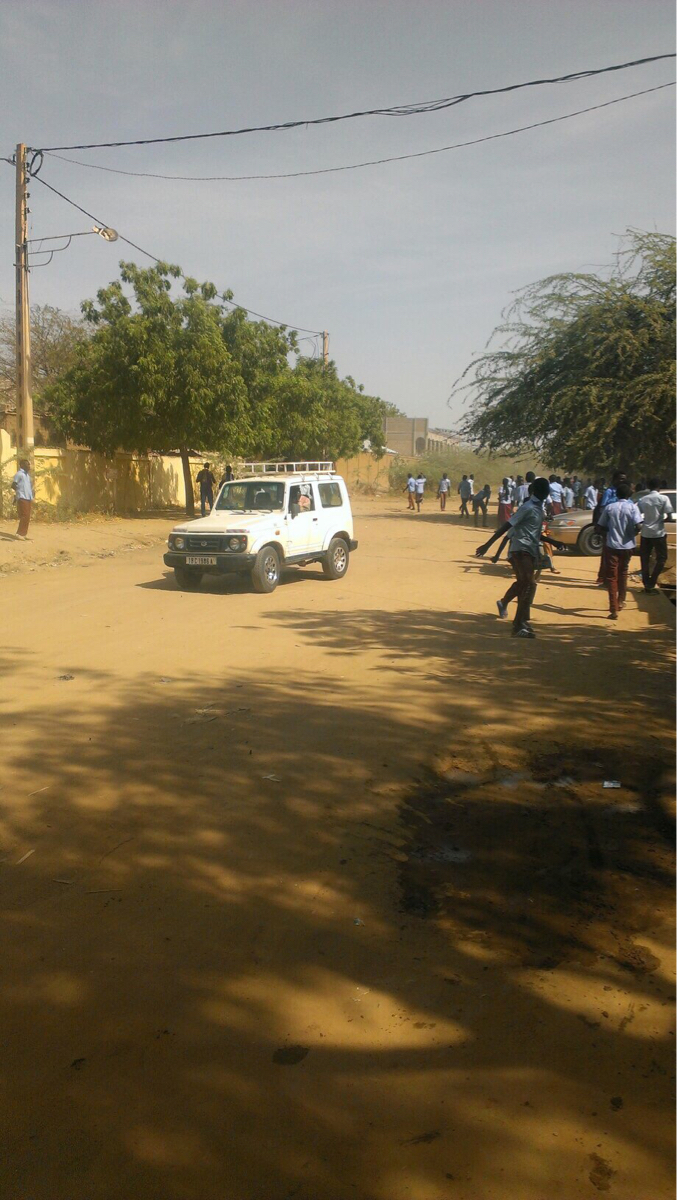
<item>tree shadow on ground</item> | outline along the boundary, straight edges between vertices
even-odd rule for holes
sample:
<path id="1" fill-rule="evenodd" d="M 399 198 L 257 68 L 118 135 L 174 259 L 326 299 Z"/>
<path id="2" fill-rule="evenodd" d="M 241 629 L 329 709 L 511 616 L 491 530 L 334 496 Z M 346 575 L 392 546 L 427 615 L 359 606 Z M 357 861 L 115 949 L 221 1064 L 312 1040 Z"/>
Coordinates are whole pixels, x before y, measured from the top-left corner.
<path id="1" fill-rule="evenodd" d="M 504 1194 L 507 1167 L 514 1195 L 548 1195 L 576 1169 L 585 1195 L 598 1146 L 609 1137 L 628 1148 L 623 1177 L 629 1194 L 658 1196 L 655 1180 L 671 1161 L 670 1048 L 664 1017 L 670 996 L 659 961 L 671 935 L 655 923 L 670 887 L 662 748 L 636 733 L 648 692 L 657 704 L 664 684 L 644 671 L 647 657 L 666 648 L 653 629 L 633 636 L 625 665 L 603 677 L 601 632 L 553 630 L 549 642 L 517 647 L 488 619 L 420 610 L 403 614 L 367 611 L 269 614 L 340 655 L 381 649 L 398 671 L 417 667 L 422 653 L 441 663 L 429 684 L 446 708 L 434 740 L 453 749 L 433 773 L 422 762 L 431 732 L 404 689 L 401 706 L 385 710 L 373 695 L 300 666 L 295 676 L 147 678 L 130 688 L 99 678 L 99 700 L 86 710 L 63 695 L 58 706 L 3 715 L 17 736 L 3 763 L 11 797 L 2 820 L 2 1013 L 10 1133 L 0 1174 L 10 1200 L 127 1200 L 129 1196 L 205 1200 L 393 1200 L 414 1188 L 425 1197 Z M 536 662 L 542 666 L 538 728 L 520 731 L 520 717 L 532 713 L 527 682 Z M 578 687 L 563 695 L 557 665 L 570 652 L 580 656 Z M 617 812 L 599 783 L 609 770 L 623 778 L 625 811 Z M 578 1128 L 581 1152 L 544 1142 L 544 1129 Z M 616 683 L 625 679 L 622 721 Z M 504 721 L 507 685 L 512 721 Z"/>

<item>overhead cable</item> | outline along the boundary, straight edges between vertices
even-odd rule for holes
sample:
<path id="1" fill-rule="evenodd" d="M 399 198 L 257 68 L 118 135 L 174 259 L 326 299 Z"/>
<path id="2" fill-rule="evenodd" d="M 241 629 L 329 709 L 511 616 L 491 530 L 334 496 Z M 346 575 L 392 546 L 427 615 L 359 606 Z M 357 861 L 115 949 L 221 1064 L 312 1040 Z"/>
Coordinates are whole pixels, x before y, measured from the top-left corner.
<path id="1" fill-rule="evenodd" d="M 296 331 L 320 336 L 323 331 L 315 331 L 274 319 L 259 313 L 235 301 L 223 300 L 234 309 L 242 309 L 250 315 L 254 316 L 271 324 Z M 107 223 L 92 214 L 47 182 L 40 174 L 35 177 L 35 181 L 41 184 L 65 201 L 84 215 L 88 217 L 98 224 L 106 227 Z M 121 241 L 158 264 L 163 260 L 141 247 L 118 232 L 119 240 Z M 184 281 L 187 277 L 181 272 L 181 277 Z"/>
<path id="2" fill-rule="evenodd" d="M 675 57 L 675 52 L 642 58 L 602 68 L 589 69 L 549 78 L 542 78 L 504 86 L 473 91 L 435 100 L 362 110 L 332 116 L 272 123 L 264 125 L 201 133 L 95 143 L 74 144 L 35 148 L 44 151 L 80 150 L 156 144 L 226 137 L 262 132 L 282 131 L 306 126 L 327 124 L 371 116 L 388 116 L 399 117 L 417 115 L 438 111 L 458 105 L 474 98 L 507 93 L 532 87 L 572 82 L 612 72 L 624 70 Z"/>
<path id="3" fill-rule="evenodd" d="M 675 80 L 671 82 L 619 97 L 612 100 L 559 116 L 501 132 L 428 150 L 364 161 L 340 166 L 282 173 L 224 176 L 167 175 L 156 173 L 129 171 L 71 159 L 53 152 L 44 151 L 49 157 L 83 167 L 120 175 L 174 181 L 190 181 L 197 182 L 275 180 L 320 175 L 355 170 L 367 167 L 435 155 L 503 138 L 570 119 L 574 117 L 599 110 L 641 96 L 675 86 Z"/>

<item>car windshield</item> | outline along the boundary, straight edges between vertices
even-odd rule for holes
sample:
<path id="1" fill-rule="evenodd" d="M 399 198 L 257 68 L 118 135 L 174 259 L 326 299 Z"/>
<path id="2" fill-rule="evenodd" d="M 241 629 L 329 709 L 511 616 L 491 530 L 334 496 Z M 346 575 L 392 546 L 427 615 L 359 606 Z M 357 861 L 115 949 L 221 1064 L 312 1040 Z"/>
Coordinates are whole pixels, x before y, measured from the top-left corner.
<path id="1" fill-rule="evenodd" d="M 283 482 L 246 480 L 248 481 L 235 481 L 225 484 L 218 497 L 215 507 L 217 511 L 234 511 L 238 512 L 279 510 L 283 508 L 285 486 Z"/>

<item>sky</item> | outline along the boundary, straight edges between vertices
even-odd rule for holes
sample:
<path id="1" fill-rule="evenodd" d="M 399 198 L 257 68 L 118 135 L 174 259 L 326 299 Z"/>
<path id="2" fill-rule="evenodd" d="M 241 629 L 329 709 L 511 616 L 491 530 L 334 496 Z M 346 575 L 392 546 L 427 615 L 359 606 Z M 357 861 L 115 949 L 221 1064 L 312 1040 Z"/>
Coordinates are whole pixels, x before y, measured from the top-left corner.
<path id="1" fill-rule="evenodd" d="M 455 380 L 486 343 L 517 288 L 556 272 L 606 269 L 626 228 L 674 232 L 674 88 L 666 90 L 495 142 L 403 162 L 307 178 L 229 182 L 168 181 L 107 173 L 45 157 L 41 177 L 128 238 L 198 279 L 210 279 L 252 310 L 312 330 L 327 329 L 337 370 L 408 413 L 451 428 L 463 409 L 447 402 Z M 607 65 L 674 50 L 674 11 L 666 0 L 386 0 L 102 0 L 4 0 L 0 8 L 0 154 L 10 156 L 19 140 L 35 147 L 165 136 L 316 117 L 424 100 Z M 72 152 L 70 157 L 120 170 L 192 175 L 267 174 L 307 170 L 426 150 L 554 117 L 675 79 L 674 60 L 593 78 L 474 100 L 443 112 L 405 117 L 372 117 L 323 126 L 177 144 Z M 130 248 L 87 236 L 31 275 L 31 301 L 77 312 L 81 301 L 116 277 L 120 258 L 148 262 Z M 34 181 L 31 186 L 31 237 L 82 231 L 92 222 Z M 0 162 L 0 308 L 13 306 L 14 174 Z"/>

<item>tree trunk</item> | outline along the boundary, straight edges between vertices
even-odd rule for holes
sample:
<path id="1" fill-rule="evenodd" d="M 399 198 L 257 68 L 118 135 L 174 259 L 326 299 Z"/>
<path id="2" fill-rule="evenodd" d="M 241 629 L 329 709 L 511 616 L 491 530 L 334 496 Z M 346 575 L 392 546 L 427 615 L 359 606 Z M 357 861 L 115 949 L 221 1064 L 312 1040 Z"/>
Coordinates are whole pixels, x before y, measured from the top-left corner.
<path id="1" fill-rule="evenodd" d="M 181 447 L 180 454 L 182 464 L 186 499 L 186 515 L 190 517 L 195 517 L 195 509 L 194 486 L 191 471 L 188 450 Z"/>

